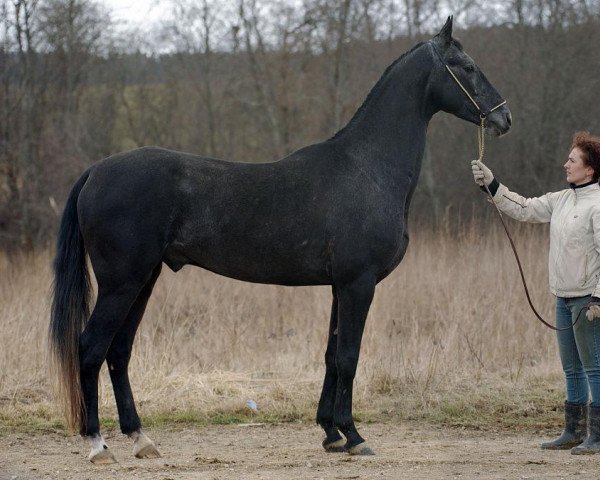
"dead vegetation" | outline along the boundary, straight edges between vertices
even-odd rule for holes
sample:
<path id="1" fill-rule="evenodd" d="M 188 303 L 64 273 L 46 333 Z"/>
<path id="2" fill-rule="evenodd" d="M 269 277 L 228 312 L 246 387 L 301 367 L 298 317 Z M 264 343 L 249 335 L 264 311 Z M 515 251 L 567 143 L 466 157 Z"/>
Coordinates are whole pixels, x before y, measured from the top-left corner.
<path id="1" fill-rule="evenodd" d="M 356 382 L 356 414 L 359 420 L 424 419 L 431 422 L 489 428 L 543 426 L 557 419 L 554 407 L 562 402 L 562 382 L 553 333 L 538 323 L 528 309 L 507 243 L 496 228 L 467 227 L 454 235 L 443 229 L 414 232 L 407 256 L 398 269 L 379 285 L 367 325 Z M 313 420 L 324 370 L 323 360 L 331 295 L 327 287 L 291 288 L 241 283 L 190 266 L 177 274 L 165 270 L 160 278 L 137 337 L 130 370 L 136 398 L 147 423 L 229 423 L 251 419 L 265 421 Z M 8 429 L 62 427 L 59 408 L 53 403 L 47 370 L 46 341 L 51 255 L 47 253 L 0 257 L 0 312 L 0 425 Z M 543 227 L 513 225 L 535 302 L 546 317 L 553 320 L 553 299 L 547 288 L 547 236 Z M 104 371 L 101 380 L 101 410 L 106 425 L 117 419 L 108 375 Z M 258 402 L 257 413 L 245 407 L 248 398 Z"/>

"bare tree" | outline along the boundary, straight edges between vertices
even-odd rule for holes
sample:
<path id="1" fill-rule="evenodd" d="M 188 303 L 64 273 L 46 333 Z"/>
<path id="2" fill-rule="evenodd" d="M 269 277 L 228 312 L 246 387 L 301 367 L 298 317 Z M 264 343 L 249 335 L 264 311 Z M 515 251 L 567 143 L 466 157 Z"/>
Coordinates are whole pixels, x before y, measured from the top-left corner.
<path id="1" fill-rule="evenodd" d="M 120 44 L 101 7 L 93 0 L 0 0 L 0 244 L 30 247 L 51 239 L 58 207 L 49 205 L 50 195 L 60 204 L 74 178 L 91 162 L 116 151 L 152 144 L 247 161 L 274 159 L 301 146 L 332 134 L 350 119 L 386 66 L 397 56 L 436 31 L 447 13 L 455 13 L 464 28 L 457 33 L 467 50 L 509 101 L 516 124 L 507 140 L 490 141 L 487 157 L 501 180 L 525 194 L 536 194 L 562 186 L 561 163 L 574 130 L 600 131 L 600 108 L 593 95 L 600 87 L 600 58 L 594 48 L 600 41 L 600 0 L 513 0 L 504 3 L 475 0 L 304 0 L 292 3 L 282 0 L 175 0 L 175 20 L 162 34 L 162 50 L 153 53 L 143 38 L 132 36 Z M 423 218 L 439 218 L 450 208 L 463 208 L 480 196 L 464 191 L 467 161 L 476 154 L 475 127 L 442 114 L 434 117 L 412 210 Z"/>
<path id="2" fill-rule="evenodd" d="M 53 86 L 52 99 L 55 103 L 54 108 L 58 114 L 55 125 L 57 134 L 65 145 L 75 146 L 80 135 L 77 114 L 83 86 L 86 82 L 91 67 L 99 51 L 103 32 L 107 31 L 108 19 L 97 4 L 89 0 L 55 0 L 40 6 L 40 28 L 43 35 L 43 45 L 47 57 L 52 63 L 52 76 L 50 80 Z"/>
<path id="3" fill-rule="evenodd" d="M 13 4 L 14 32 L 21 72 L 18 88 L 19 94 L 14 117 L 16 121 L 15 131 L 18 142 L 19 159 L 15 163 L 16 169 L 15 173 L 19 192 L 19 232 L 20 242 L 23 247 L 32 248 L 34 241 L 32 234 L 34 230 L 35 215 L 32 211 L 35 207 L 39 188 L 40 168 L 39 142 L 41 134 L 44 103 L 45 84 L 40 81 L 39 69 L 43 68 L 39 61 L 38 53 L 36 49 L 39 41 L 39 34 L 36 23 L 38 0 L 16 0 Z"/>

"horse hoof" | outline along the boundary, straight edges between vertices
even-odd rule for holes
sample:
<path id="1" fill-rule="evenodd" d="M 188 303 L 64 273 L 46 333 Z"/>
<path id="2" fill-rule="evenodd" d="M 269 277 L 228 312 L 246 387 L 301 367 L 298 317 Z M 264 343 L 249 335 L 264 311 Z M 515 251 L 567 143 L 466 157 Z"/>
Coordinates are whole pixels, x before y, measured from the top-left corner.
<path id="1" fill-rule="evenodd" d="M 368 446 L 366 442 L 364 442 L 349 448 L 347 450 L 350 455 L 355 455 L 366 456 L 375 455 L 375 452 Z"/>
<path id="2" fill-rule="evenodd" d="M 323 443 L 323 447 L 327 453 L 333 453 L 344 452 L 346 451 L 345 444 L 344 440 L 342 439 L 327 443 L 326 444 L 327 440 L 326 438 Z"/>
<path id="3" fill-rule="evenodd" d="M 135 457 L 142 459 L 143 458 L 149 459 L 150 458 L 161 458 L 161 454 L 157 449 L 154 444 L 144 446 L 144 447 L 139 450 L 136 449 L 134 452 Z"/>
<path id="4" fill-rule="evenodd" d="M 105 465 L 117 463 L 116 459 L 111 451 L 107 448 L 96 452 L 92 451 L 88 457 L 91 462 L 98 465 Z"/>
<path id="5" fill-rule="evenodd" d="M 94 464 L 110 464 L 117 463 L 112 451 L 110 451 L 101 434 L 97 433 L 97 434 L 87 437 L 91 447 L 90 453 L 87 458 Z"/>
<path id="6" fill-rule="evenodd" d="M 160 458 L 161 456 L 155 445 L 145 434 L 141 432 L 137 432 L 135 436 L 134 449 L 134 456 L 138 458 Z"/>

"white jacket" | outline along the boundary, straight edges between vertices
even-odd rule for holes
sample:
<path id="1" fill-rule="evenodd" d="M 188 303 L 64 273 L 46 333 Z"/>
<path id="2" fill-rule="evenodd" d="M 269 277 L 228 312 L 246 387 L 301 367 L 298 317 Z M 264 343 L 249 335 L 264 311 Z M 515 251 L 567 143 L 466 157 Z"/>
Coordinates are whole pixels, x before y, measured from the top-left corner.
<path id="1" fill-rule="evenodd" d="M 549 279 L 550 289 L 554 295 L 562 297 L 578 297 L 592 294 L 596 297 L 600 297 L 600 188 L 597 182 L 590 185 L 571 188 L 556 192 L 548 193 L 538 198 L 526 198 L 508 190 L 506 186 L 500 184 L 493 198 L 499 209 L 516 220 L 537 223 L 550 223 Z"/>

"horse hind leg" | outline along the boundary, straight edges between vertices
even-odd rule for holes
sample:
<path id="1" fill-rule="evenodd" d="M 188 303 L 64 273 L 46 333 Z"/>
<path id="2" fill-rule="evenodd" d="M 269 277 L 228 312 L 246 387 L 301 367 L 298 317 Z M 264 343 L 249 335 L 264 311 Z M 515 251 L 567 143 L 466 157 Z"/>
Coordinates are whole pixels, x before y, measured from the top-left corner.
<path id="1" fill-rule="evenodd" d="M 101 435 L 98 414 L 98 379 L 100 370 L 115 335 L 121 327 L 145 282 L 124 282 L 118 286 L 112 283 L 108 287 L 99 281 L 98 298 L 91 316 L 80 338 L 79 352 L 80 362 L 80 379 L 85 411 L 80 433 L 90 441 L 91 449 L 88 459 L 94 463 L 114 463 L 115 459 Z"/>
<path id="2" fill-rule="evenodd" d="M 145 311 L 148 300 L 161 270 L 162 264 L 159 264 L 154 270 L 150 279 L 140 292 L 121 328 L 115 336 L 107 354 L 107 361 L 118 411 L 121 431 L 134 440 L 134 455 L 138 458 L 157 458 L 161 456 L 154 443 L 142 431 L 140 418 L 137 412 L 129 380 L 128 369 L 133 343 L 137 330 Z"/>
<path id="3" fill-rule="evenodd" d="M 322 443 L 324 449 L 328 452 L 345 452 L 344 446 L 345 442 L 334 423 L 334 405 L 336 393 L 337 375 L 337 370 L 335 362 L 337 347 L 337 331 L 338 307 L 335 286 L 332 290 L 333 296 L 327 347 L 325 357 L 326 371 L 321 395 L 317 412 L 317 422 L 324 430 L 326 436 Z"/>

